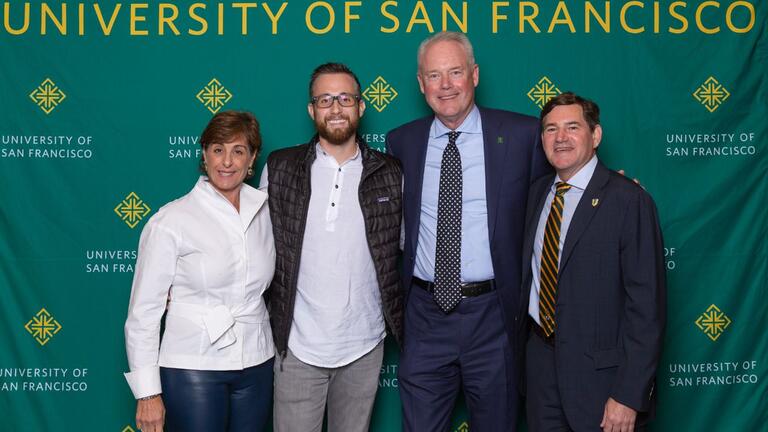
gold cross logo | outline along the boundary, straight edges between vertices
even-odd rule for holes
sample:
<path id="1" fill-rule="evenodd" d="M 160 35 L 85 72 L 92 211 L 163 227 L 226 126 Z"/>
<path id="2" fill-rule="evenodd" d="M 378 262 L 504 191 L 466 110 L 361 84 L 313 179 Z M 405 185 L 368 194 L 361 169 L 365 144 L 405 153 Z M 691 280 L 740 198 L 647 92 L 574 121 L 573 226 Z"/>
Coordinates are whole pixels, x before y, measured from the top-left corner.
<path id="1" fill-rule="evenodd" d="M 150 208 L 136 193 L 132 192 L 127 196 L 114 208 L 114 212 L 131 228 L 135 228 L 140 221 L 152 210 Z"/>
<path id="2" fill-rule="evenodd" d="M 232 93 L 228 90 L 214 77 L 206 86 L 197 93 L 196 97 L 212 114 L 216 114 L 232 97 Z"/>
<path id="3" fill-rule="evenodd" d="M 728 326 L 732 323 L 731 319 L 716 306 L 713 303 L 706 311 L 699 316 L 695 323 L 699 329 L 703 332 L 713 341 L 717 340 Z"/>
<path id="4" fill-rule="evenodd" d="M 548 77 L 544 76 L 539 80 L 537 84 L 532 87 L 526 95 L 538 106 L 539 110 L 551 99 L 561 93 L 561 92 Z"/>
<path id="5" fill-rule="evenodd" d="M 714 112 L 723 102 L 729 98 L 730 94 L 715 78 L 710 76 L 693 94 L 694 98 L 698 101 L 710 112 Z"/>
<path id="6" fill-rule="evenodd" d="M 26 323 L 25 328 L 35 339 L 42 347 L 56 334 L 60 331 L 62 327 L 46 309 L 42 308 L 33 318 Z"/>
<path id="7" fill-rule="evenodd" d="M 33 102 L 43 111 L 48 114 L 60 104 L 66 97 L 65 93 L 50 79 L 46 78 L 36 89 L 32 91 L 29 95 Z"/>
<path id="8" fill-rule="evenodd" d="M 375 81 L 368 86 L 363 93 L 363 95 L 368 102 L 379 112 L 383 111 L 398 95 L 397 91 L 382 77 L 378 76 Z"/>

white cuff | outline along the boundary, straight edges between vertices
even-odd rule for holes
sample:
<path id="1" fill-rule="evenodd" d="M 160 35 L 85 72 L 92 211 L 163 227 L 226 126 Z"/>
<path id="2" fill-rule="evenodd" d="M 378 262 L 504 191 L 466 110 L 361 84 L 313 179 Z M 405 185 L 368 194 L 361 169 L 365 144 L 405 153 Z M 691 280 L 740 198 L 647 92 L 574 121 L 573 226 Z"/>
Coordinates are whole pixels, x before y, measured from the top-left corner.
<path id="1" fill-rule="evenodd" d="M 159 366 L 149 366 L 138 370 L 126 373 L 124 375 L 136 399 L 162 393 L 161 381 L 160 380 Z"/>

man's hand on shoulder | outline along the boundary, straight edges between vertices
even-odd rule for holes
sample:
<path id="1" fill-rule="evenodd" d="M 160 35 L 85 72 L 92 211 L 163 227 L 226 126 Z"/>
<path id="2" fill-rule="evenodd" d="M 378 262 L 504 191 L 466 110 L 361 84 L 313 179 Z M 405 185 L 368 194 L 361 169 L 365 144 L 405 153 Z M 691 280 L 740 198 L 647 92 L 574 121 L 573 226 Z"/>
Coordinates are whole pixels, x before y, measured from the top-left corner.
<path id="1" fill-rule="evenodd" d="M 637 415 L 637 411 L 629 407 L 618 402 L 612 398 L 609 398 L 605 405 L 603 418 L 600 426 L 604 432 L 633 432 Z"/>
<path id="2" fill-rule="evenodd" d="M 633 178 L 632 180 L 638 185 L 644 188 L 645 190 L 645 187 L 641 184 L 637 178 Z M 625 171 L 622 169 L 621 169 L 617 171 L 617 173 L 623 176 L 626 176 Z"/>

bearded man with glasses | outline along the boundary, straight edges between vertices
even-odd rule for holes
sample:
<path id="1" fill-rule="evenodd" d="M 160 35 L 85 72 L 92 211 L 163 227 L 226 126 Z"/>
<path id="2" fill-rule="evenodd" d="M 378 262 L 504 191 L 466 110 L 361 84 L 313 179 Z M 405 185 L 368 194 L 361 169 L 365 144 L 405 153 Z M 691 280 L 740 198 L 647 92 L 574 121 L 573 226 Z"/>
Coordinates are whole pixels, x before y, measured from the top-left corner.
<path id="1" fill-rule="evenodd" d="M 402 177 L 399 162 L 393 157 L 369 148 L 356 132 L 365 109 L 357 76 L 344 64 L 328 63 L 316 68 L 310 78 L 308 112 L 316 127 L 317 134 L 306 144 L 275 151 L 269 157 L 261 179 L 261 187 L 267 190 L 276 248 L 276 271 L 270 287 L 270 316 L 276 348 L 274 400 L 274 431 L 279 432 L 320 432 L 326 407 L 328 431 L 352 432 L 368 430 L 383 357 L 383 342 L 388 329 L 398 343 L 402 340 L 403 304 L 397 269 L 401 216 Z"/>

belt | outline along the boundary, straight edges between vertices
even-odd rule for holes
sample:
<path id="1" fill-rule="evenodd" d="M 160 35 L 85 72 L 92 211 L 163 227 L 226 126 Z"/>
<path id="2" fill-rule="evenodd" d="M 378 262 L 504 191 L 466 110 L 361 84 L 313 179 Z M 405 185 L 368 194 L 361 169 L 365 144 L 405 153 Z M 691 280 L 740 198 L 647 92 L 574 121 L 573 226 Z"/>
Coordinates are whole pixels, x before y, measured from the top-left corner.
<path id="1" fill-rule="evenodd" d="M 460 289 L 462 298 L 479 296 L 494 290 L 495 286 L 494 280 L 487 280 L 485 281 L 464 283 L 460 284 Z M 417 286 L 432 294 L 434 293 L 435 287 L 434 283 L 423 280 L 414 276 L 412 284 Z"/>
<path id="2" fill-rule="evenodd" d="M 243 304 L 230 306 L 226 305 L 211 306 L 199 304 L 182 303 L 171 301 L 168 307 L 168 316 L 178 316 L 194 322 L 208 333 L 211 345 L 220 350 L 234 344 L 237 338 L 233 328 L 236 322 L 259 324 L 268 320 L 266 307 L 262 301 L 255 301 Z"/>
<path id="3" fill-rule="evenodd" d="M 548 345 L 554 347 L 554 341 L 555 337 L 553 332 L 550 336 L 546 335 L 542 327 L 534 320 L 530 317 L 530 325 L 533 333 L 537 335 L 540 339 Z"/>

